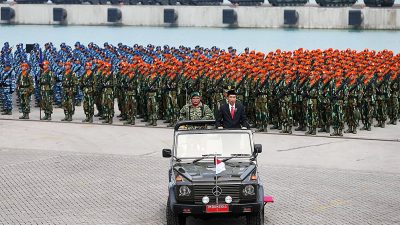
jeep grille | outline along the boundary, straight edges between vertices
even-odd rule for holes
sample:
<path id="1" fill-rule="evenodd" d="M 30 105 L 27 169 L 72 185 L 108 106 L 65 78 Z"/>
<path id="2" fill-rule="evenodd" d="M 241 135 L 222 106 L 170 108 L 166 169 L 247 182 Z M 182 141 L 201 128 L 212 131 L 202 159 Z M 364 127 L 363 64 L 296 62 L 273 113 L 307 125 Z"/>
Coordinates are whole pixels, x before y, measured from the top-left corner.
<path id="1" fill-rule="evenodd" d="M 193 185 L 194 188 L 195 204 L 203 204 L 201 199 L 205 196 L 208 196 L 210 200 L 210 203 L 215 203 L 217 198 L 213 195 L 212 190 L 215 186 L 216 185 L 198 185 L 197 184 Z M 225 197 L 229 195 L 230 196 L 232 197 L 232 203 L 237 203 L 239 202 L 240 190 L 240 184 L 228 184 L 230 185 L 222 184 L 218 184 L 218 185 L 222 190 L 222 194 L 218 197 L 218 201 L 221 202 L 225 202 Z"/>

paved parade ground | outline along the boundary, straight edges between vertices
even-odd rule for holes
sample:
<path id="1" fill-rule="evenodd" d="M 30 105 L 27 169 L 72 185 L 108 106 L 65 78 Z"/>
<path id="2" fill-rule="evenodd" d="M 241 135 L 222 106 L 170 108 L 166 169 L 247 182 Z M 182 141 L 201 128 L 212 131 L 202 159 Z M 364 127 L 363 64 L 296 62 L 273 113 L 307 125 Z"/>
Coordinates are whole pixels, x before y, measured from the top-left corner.
<path id="1" fill-rule="evenodd" d="M 38 109 L 33 109 L 30 121 L 15 120 L 19 116 L 16 110 L 13 116 L 0 116 L 0 224 L 126 224 L 161 225 L 166 224 L 165 209 L 167 198 L 167 173 L 169 160 L 161 157 L 162 148 L 171 148 L 173 130 L 163 127 L 149 128 L 138 122 L 138 126 L 122 126 L 119 121 L 112 125 L 100 125 L 96 119 L 95 124 L 83 124 L 79 122 L 83 119 L 82 108 L 78 107 L 73 123 L 56 122 L 63 117 L 61 109 L 55 109 L 54 122 L 38 122 Z M 259 155 L 259 166 L 266 193 L 275 197 L 275 203 L 267 205 L 265 209 L 265 224 L 400 224 L 400 125 L 374 129 L 370 132 L 360 131 L 356 134 L 347 135 L 343 138 L 331 138 L 324 134 L 314 137 L 308 137 L 299 132 L 294 132 L 294 135 L 280 135 L 276 133 L 256 133 L 255 142 L 263 144 L 263 153 Z M 240 225 L 246 223 L 243 218 L 223 218 L 204 221 L 190 218 L 188 224 Z"/>

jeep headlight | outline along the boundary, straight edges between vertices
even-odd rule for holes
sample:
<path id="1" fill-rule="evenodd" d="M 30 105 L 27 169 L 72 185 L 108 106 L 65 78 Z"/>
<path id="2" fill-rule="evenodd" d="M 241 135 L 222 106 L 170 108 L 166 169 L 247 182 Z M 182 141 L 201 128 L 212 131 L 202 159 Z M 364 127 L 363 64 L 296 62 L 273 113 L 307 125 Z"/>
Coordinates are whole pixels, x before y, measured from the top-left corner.
<path id="1" fill-rule="evenodd" d="M 255 194 L 255 190 L 253 185 L 246 185 L 243 190 L 243 192 L 242 190 L 244 196 L 254 196 Z"/>
<path id="2" fill-rule="evenodd" d="M 179 196 L 182 197 L 186 197 L 190 196 L 191 192 L 190 188 L 187 186 L 180 186 L 179 191 Z"/>

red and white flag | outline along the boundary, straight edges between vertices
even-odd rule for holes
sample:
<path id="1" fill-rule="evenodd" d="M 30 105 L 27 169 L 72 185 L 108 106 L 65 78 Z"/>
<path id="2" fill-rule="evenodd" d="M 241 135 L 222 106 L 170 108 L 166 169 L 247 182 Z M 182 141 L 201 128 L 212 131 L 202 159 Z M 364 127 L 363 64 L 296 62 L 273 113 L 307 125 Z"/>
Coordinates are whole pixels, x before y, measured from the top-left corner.
<path id="1" fill-rule="evenodd" d="M 225 167 L 225 163 L 218 159 L 217 160 L 217 156 L 216 155 L 214 159 L 216 170 L 215 169 L 216 173 L 217 174 L 218 174 L 226 170 Z"/>

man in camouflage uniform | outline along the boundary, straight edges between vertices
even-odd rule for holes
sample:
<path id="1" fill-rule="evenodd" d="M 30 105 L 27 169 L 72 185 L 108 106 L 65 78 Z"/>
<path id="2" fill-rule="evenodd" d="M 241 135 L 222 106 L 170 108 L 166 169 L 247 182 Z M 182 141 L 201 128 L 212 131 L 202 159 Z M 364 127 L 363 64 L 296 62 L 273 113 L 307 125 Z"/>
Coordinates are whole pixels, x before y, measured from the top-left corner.
<path id="1" fill-rule="evenodd" d="M 103 79 L 104 64 L 99 64 L 99 65 L 96 72 L 95 71 L 95 75 L 97 82 L 95 86 L 94 99 L 98 113 L 94 116 L 97 116 L 101 118 L 103 117 L 102 97 L 103 83 L 102 79 Z"/>
<path id="2" fill-rule="evenodd" d="M 52 101 L 53 91 L 55 80 L 54 76 L 52 72 L 49 68 L 49 63 L 48 61 L 44 61 L 42 65 L 42 68 L 41 73 L 39 78 L 40 92 L 40 106 L 43 111 L 44 111 L 45 115 L 41 120 L 51 120 L 51 115 L 53 111 Z"/>
<path id="3" fill-rule="evenodd" d="M 317 103 L 317 99 L 319 95 L 319 81 L 315 76 L 311 76 L 310 81 L 306 87 L 307 87 L 306 92 L 304 93 L 307 100 L 307 105 L 306 118 L 308 130 L 305 134 L 308 135 L 316 135 L 317 122 L 318 118 Z"/>
<path id="4" fill-rule="evenodd" d="M 343 81 L 341 76 L 335 76 L 335 81 L 332 85 L 331 89 L 332 107 L 332 124 L 334 131 L 330 136 L 343 136 L 342 132 L 344 128 L 344 116 L 343 107 L 345 99 L 347 99 L 348 93 L 347 85 L 345 80 L 344 79 Z"/>
<path id="5" fill-rule="evenodd" d="M 331 105 L 329 93 L 329 87 L 332 86 L 332 80 L 328 78 L 326 74 L 324 74 L 323 77 L 323 81 L 321 87 L 320 93 L 321 93 L 318 97 L 318 101 L 320 129 L 319 128 L 318 132 L 323 132 L 330 133 L 331 113 Z"/>
<path id="6" fill-rule="evenodd" d="M 399 98 L 398 100 L 399 95 L 400 83 L 399 85 L 400 79 L 396 73 L 393 78 L 388 82 L 390 82 L 389 87 L 390 91 L 390 95 L 388 109 L 388 114 L 390 121 L 387 123 L 389 124 L 397 125 L 399 106 Z"/>
<path id="7" fill-rule="evenodd" d="M 83 92 L 83 107 L 86 118 L 81 122 L 87 122 L 92 123 L 93 121 L 94 109 L 94 95 L 96 87 L 97 79 L 95 75 L 92 70 L 92 66 L 91 62 L 86 62 L 85 65 L 85 71 L 83 75 L 81 76 L 80 81 L 80 86 Z"/>
<path id="8" fill-rule="evenodd" d="M 293 121 L 292 100 L 292 83 L 293 81 L 291 77 L 290 71 L 287 71 L 285 75 L 284 80 L 280 82 L 277 93 L 278 95 L 280 111 L 280 118 L 282 122 L 283 129 L 279 132 L 282 133 L 286 133 L 291 134 L 292 132 Z"/>
<path id="9" fill-rule="evenodd" d="M 373 117 L 375 109 L 374 110 L 376 103 L 376 95 L 375 82 L 373 81 L 368 81 L 370 82 L 364 85 L 363 86 L 362 90 L 361 111 L 361 117 L 363 125 L 364 126 L 360 129 L 363 130 L 371 131 L 371 126 L 373 121 Z"/>
<path id="10" fill-rule="evenodd" d="M 21 73 L 18 77 L 17 84 L 17 89 L 19 94 L 20 100 L 20 107 L 23 114 L 19 119 L 29 119 L 30 107 L 30 99 L 34 89 L 34 82 L 32 76 L 28 73 L 28 69 L 29 65 L 26 63 L 22 63 L 21 66 Z"/>
<path id="11" fill-rule="evenodd" d="M 75 111 L 75 97 L 77 89 L 78 82 L 77 77 L 71 68 L 71 62 L 67 61 L 64 66 L 65 66 L 65 69 L 62 80 L 62 105 L 64 110 L 65 118 L 61 120 L 64 121 L 72 121 L 72 117 Z"/>
<path id="12" fill-rule="evenodd" d="M 145 125 L 148 126 L 157 126 L 158 112 L 158 108 L 159 110 L 158 104 L 156 100 L 157 95 L 160 90 L 160 77 L 158 74 L 154 73 L 151 75 L 149 75 L 147 82 L 147 108 L 148 120 L 149 122 Z"/>
<path id="13" fill-rule="evenodd" d="M 384 128 L 387 118 L 387 102 L 389 95 L 389 93 L 387 81 L 381 72 L 378 73 L 378 78 L 376 86 L 377 105 L 376 108 L 376 119 L 378 123 L 374 126 Z"/>
<path id="14" fill-rule="evenodd" d="M 210 108 L 206 105 L 201 102 L 201 97 L 199 92 L 193 92 L 191 95 L 191 102 L 185 105 L 180 111 L 180 115 L 179 120 L 210 120 L 214 119 L 214 116 Z"/>
<path id="15" fill-rule="evenodd" d="M 112 73 L 111 70 L 111 65 L 107 63 L 106 62 L 102 79 L 102 95 L 101 102 L 103 114 L 104 121 L 101 123 L 106 123 L 111 124 L 113 123 L 114 109 L 114 92 L 115 78 Z"/>
<path id="16" fill-rule="evenodd" d="M 174 126 L 178 118 L 179 114 L 179 110 L 177 100 L 177 79 L 179 79 L 178 75 L 170 75 L 172 76 L 167 76 L 166 81 L 166 100 L 167 105 L 166 110 L 167 119 L 170 123 L 168 125 L 169 127 Z"/>
<path id="17" fill-rule="evenodd" d="M 359 108 L 360 97 L 359 92 L 360 94 L 360 88 L 358 83 L 351 84 L 349 85 L 353 85 L 349 90 L 347 101 L 345 101 L 346 105 L 346 119 L 348 127 L 348 130 L 345 131 L 345 133 L 351 133 L 356 134 L 357 132 L 357 128 L 359 124 L 360 115 Z M 354 77 L 351 79 L 355 80 L 354 75 L 351 75 Z"/>
<path id="18" fill-rule="evenodd" d="M 256 84 L 255 93 L 256 98 L 255 101 L 255 106 L 256 116 L 255 123 L 256 127 L 259 132 L 267 132 L 268 130 L 268 98 L 269 94 L 268 83 L 269 78 L 265 76 L 264 80 L 258 80 Z"/>
<path id="19" fill-rule="evenodd" d="M 123 107 L 125 111 L 127 117 L 127 121 L 123 123 L 126 125 L 135 125 L 135 119 L 137 112 L 137 104 L 136 100 L 137 88 L 137 84 L 138 86 L 136 75 L 134 71 L 130 71 L 130 72 L 124 75 L 126 77 L 123 79 L 122 86 L 122 90 L 124 93 L 124 105 Z"/>

